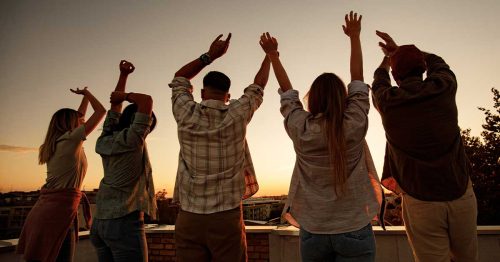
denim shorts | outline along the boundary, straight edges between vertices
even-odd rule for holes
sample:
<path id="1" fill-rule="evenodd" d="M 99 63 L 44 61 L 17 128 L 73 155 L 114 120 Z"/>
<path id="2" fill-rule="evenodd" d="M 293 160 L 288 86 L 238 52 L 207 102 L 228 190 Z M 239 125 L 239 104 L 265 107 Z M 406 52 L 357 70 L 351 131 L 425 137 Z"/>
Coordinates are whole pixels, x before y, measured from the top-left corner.
<path id="1" fill-rule="evenodd" d="M 371 224 L 369 224 L 358 230 L 350 232 L 338 234 L 317 234 L 311 233 L 302 228 L 300 230 L 300 248 L 302 261 L 306 262 L 315 261 L 344 262 L 348 261 L 365 262 L 370 262 L 375 261 L 375 255 L 376 249 L 375 240 Z"/>

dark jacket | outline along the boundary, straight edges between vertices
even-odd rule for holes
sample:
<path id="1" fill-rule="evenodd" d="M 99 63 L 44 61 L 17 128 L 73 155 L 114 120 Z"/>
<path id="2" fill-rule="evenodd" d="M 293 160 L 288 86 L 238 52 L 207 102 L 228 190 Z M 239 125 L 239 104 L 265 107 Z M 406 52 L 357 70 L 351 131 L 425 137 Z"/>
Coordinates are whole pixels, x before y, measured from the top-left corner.
<path id="1" fill-rule="evenodd" d="M 397 191 L 397 186 L 413 197 L 426 201 L 448 201 L 456 199 L 464 194 L 468 182 L 471 166 L 466 156 L 461 139 L 457 116 L 457 108 L 455 100 L 457 85 L 455 76 L 443 59 L 433 54 L 426 54 L 425 58 L 427 66 L 427 78 L 423 80 L 422 77 L 409 77 L 402 80 L 399 87 L 392 87 L 388 71 L 382 68 L 376 69 L 372 86 L 374 104 L 380 113 L 385 130 L 387 141 L 382 180 L 382 184 L 390 190 Z"/>

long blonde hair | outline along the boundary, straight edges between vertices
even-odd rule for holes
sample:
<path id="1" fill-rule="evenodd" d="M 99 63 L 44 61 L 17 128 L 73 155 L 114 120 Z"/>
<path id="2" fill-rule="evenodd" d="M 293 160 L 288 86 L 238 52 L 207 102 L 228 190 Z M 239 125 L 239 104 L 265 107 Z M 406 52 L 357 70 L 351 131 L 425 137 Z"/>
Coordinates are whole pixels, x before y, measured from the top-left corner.
<path id="1" fill-rule="evenodd" d="M 54 154 L 56 149 L 57 139 L 62 135 L 68 131 L 72 130 L 78 126 L 79 116 L 79 112 L 75 110 L 67 108 L 63 108 L 54 113 L 51 119 L 44 142 L 39 148 L 39 155 L 38 157 L 40 166 L 47 163 Z"/>
<path id="2" fill-rule="evenodd" d="M 345 186 L 348 176 L 346 169 L 346 150 L 345 139 L 343 129 L 343 118 L 346 105 L 346 96 L 347 98 L 346 88 L 342 80 L 336 75 L 332 73 L 323 73 L 315 79 L 306 95 L 308 109 L 311 114 L 315 116 L 322 113 L 324 120 L 324 131 L 328 145 L 330 165 L 333 170 L 333 178 L 335 194 L 339 197 L 345 193 L 346 186 Z"/>

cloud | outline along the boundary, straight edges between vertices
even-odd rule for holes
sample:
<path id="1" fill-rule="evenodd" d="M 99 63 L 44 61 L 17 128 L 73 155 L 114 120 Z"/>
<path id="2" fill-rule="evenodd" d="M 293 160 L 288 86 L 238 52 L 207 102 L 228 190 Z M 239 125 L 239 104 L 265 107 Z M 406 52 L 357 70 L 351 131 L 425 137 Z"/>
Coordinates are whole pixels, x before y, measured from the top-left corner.
<path id="1" fill-rule="evenodd" d="M 38 148 L 22 147 L 18 146 L 4 145 L 0 145 L 0 152 L 5 152 L 20 153 L 37 152 L 38 150 Z"/>

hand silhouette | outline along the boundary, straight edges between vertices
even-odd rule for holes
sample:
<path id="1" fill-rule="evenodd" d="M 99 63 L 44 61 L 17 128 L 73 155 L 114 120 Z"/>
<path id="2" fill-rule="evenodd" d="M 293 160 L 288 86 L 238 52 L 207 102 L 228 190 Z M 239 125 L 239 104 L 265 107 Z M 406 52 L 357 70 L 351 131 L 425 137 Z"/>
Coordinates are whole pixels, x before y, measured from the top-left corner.
<path id="1" fill-rule="evenodd" d="M 227 40 L 220 40 L 224 34 L 220 34 L 212 43 L 209 49 L 208 54 L 212 60 L 214 60 L 220 57 L 225 54 L 229 46 L 231 37 L 231 33 L 229 33 L 226 39 Z"/>
<path id="2" fill-rule="evenodd" d="M 360 14 L 358 18 L 358 14 L 353 12 L 354 11 L 350 11 L 350 13 L 345 15 L 345 22 L 346 24 L 342 26 L 343 30 L 346 35 L 350 37 L 359 36 L 361 31 L 361 26 L 362 14 L 361 16 Z"/>
<path id="3" fill-rule="evenodd" d="M 381 42 L 379 42 L 379 45 L 382 49 L 385 55 L 389 57 L 393 55 L 398 48 L 398 46 L 392 38 L 387 33 L 376 30 L 376 34 L 383 39 L 385 43 Z"/>
<path id="4" fill-rule="evenodd" d="M 70 90 L 70 91 L 76 94 L 83 95 L 87 92 L 88 92 L 87 87 L 85 87 L 81 89 L 77 88 L 75 89 L 77 90 L 71 89 Z"/>
<path id="5" fill-rule="evenodd" d="M 259 44 L 260 44 L 265 53 L 268 54 L 275 52 L 278 52 L 278 43 L 276 39 L 277 38 L 272 37 L 269 32 L 266 32 L 261 35 Z"/>
<path id="6" fill-rule="evenodd" d="M 125 60 L 121 60 L 119 66 L 120 72 L 128 75 L 129 74 L 135 71 L 135 67 L 132 63 Z"/>

